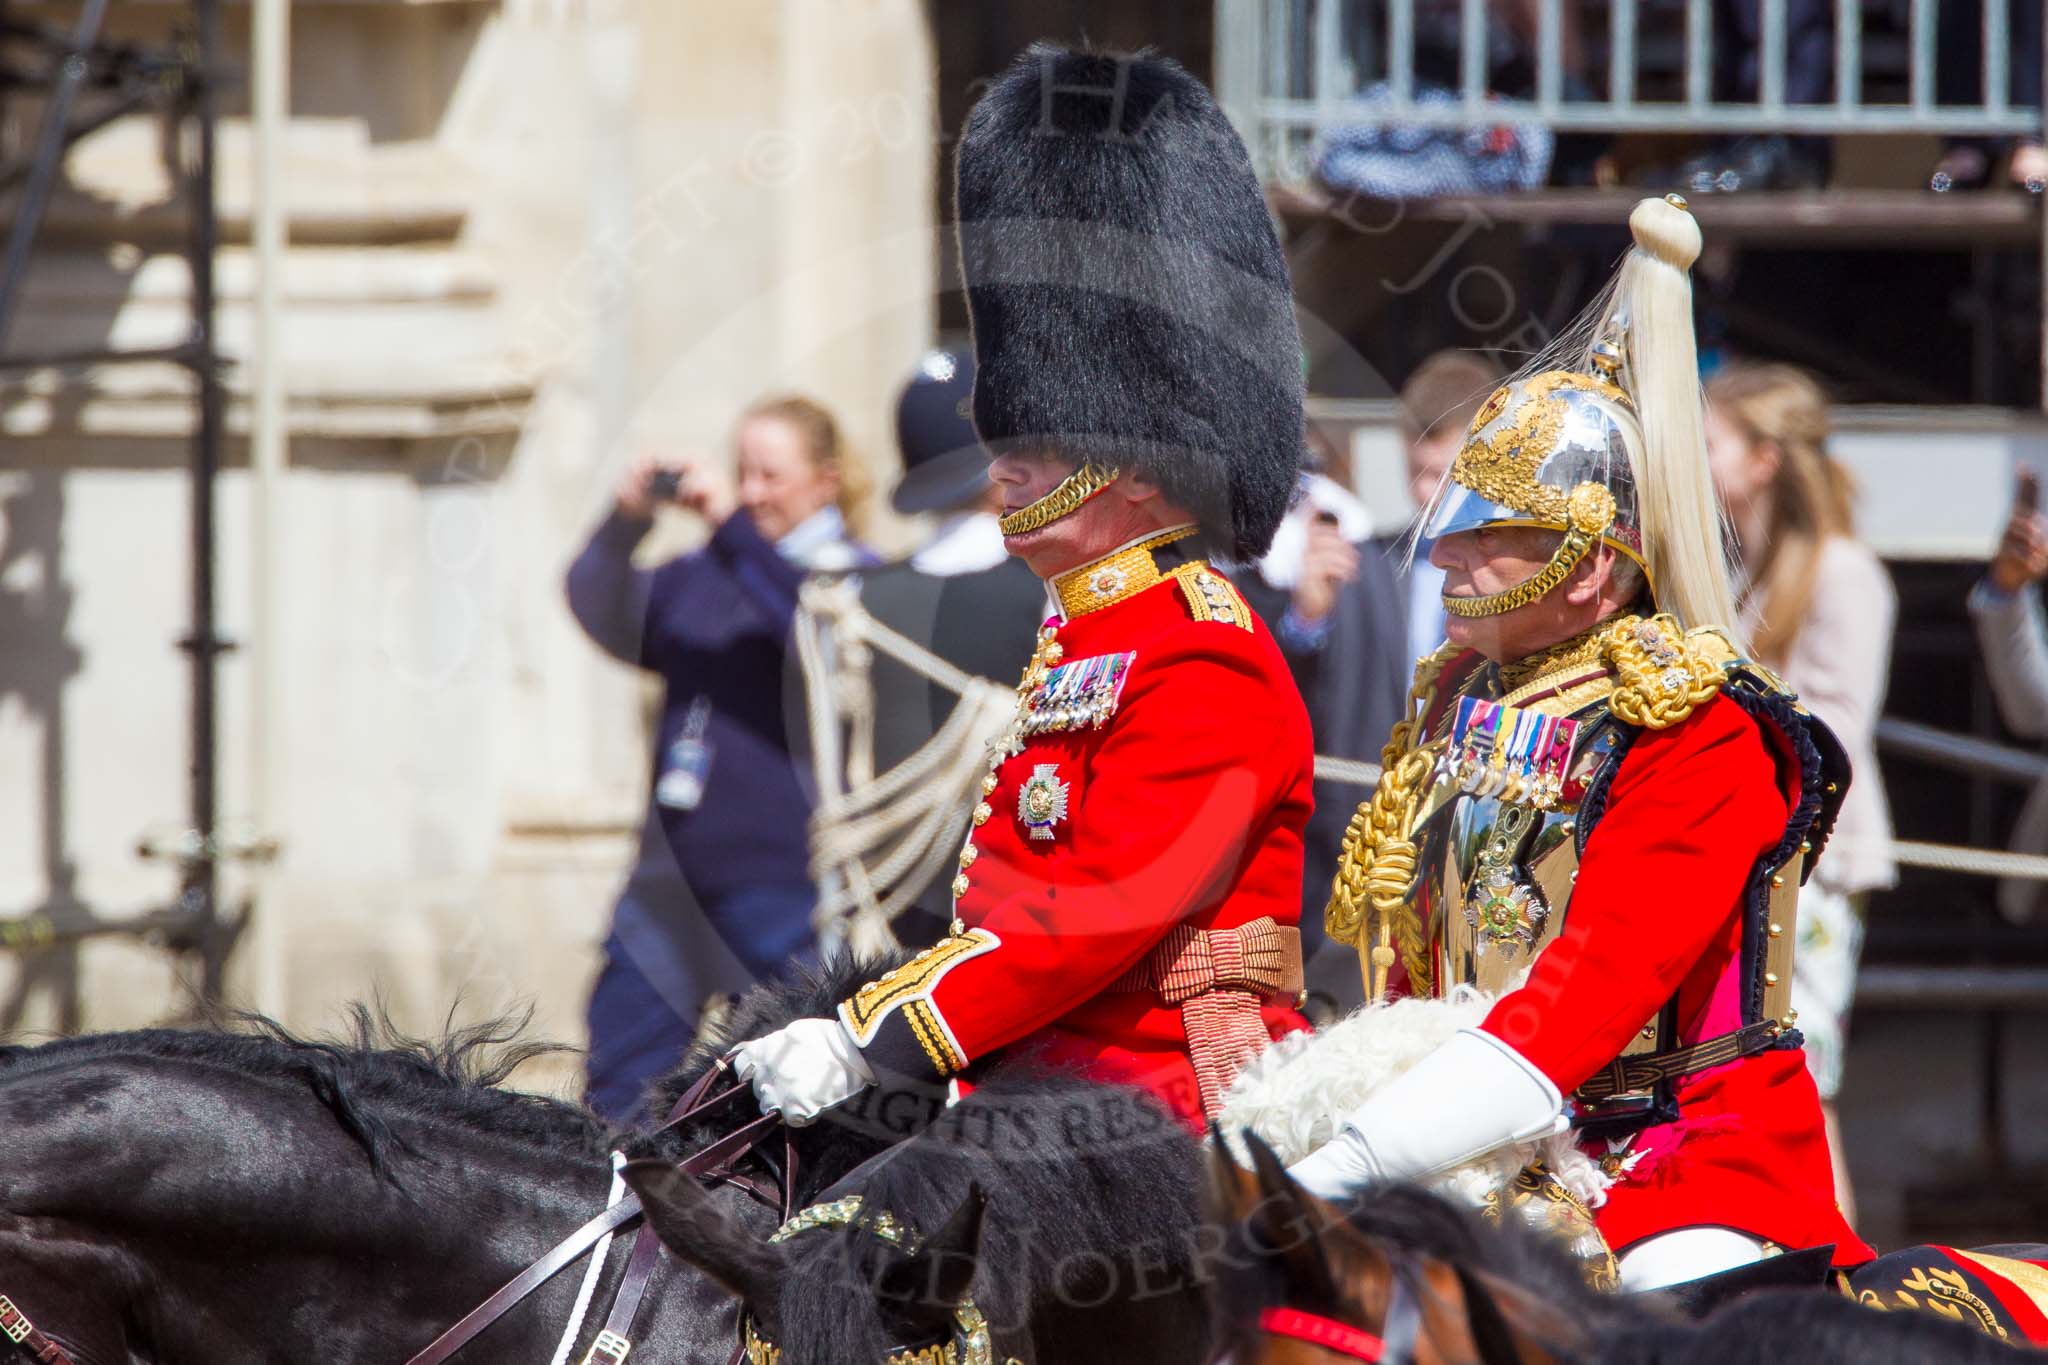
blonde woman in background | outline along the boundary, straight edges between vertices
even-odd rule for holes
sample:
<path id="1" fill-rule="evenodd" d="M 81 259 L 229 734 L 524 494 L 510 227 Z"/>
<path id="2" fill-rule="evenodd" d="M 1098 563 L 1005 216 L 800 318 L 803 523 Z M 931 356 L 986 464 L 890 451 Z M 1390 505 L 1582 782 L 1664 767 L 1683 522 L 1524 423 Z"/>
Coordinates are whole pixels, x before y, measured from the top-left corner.
<path id="1" fill-rule="evenodd" d="M 812 802 L 787 732 L 786 649 L 800 586 L 808 574 L 849 571 L 877 561 L 856 537 L 869 479 L 830 412 L 814 399 L 790 395 L 756 402 L 742 414 L 734 430 L 730 480 L 721 462 L 702 457 L 639 459 L 620 482 L 610 511 L 566 573 L 569 609 L 592 640 L 615 658 L 659 676 L 664 685 L 639 852 L 617 904 L 588 1011 L 587 1101 L 602 1115 L 620 1123 L 641 1118 L 647 1086 L 677 1065 L 711 1000 L 775 975 L 813 950 L 807 832 Z M 651 567 L 638 567 L 633 556 L 663 506 L 692 513 L 711 530 L 702 548 Z"/>
<path id="2" fill-rule="evenodd" d="M 1711 473 L 1735 534 L 1745 575 L 1739 622 L 1755 659 L 1779 673 L 1843 742 L 1855 773 L 1830 846 L 1800 898 L 1794 1000 L 1814 1076 L 1824 1102 L 1839 1199 L 1853 1221 L 1853 1209 L 1833 1103 L 1842 1074 L 1845 1035 L 1863 933 L 1863 908 L 1868 892 L 1895 884 L 1890 817 L 1874 751 L 1874 729 L 1885 695 L 1896 606 L 1895 590 L 1883 565 L 1853 534 L 1853 479 L 1828 453 L 1829 400 L 1809 374 L 1785 364 L 1734 365 L 1709 381 L 1706 433 Z"/>

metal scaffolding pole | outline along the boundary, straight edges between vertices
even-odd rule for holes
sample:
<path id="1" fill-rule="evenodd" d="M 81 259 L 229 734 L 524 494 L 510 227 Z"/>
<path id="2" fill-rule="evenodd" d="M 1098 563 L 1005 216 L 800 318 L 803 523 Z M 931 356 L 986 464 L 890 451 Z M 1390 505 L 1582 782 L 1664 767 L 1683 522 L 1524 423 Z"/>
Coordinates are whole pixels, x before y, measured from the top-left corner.
<path id="1" fill-rule="evenodd" d="M 179 864 L 179 892 L 173 905 L 110 918 L 53 887 L 47 904 L 0 923 L 0 950 L 34 950 L 103 935 L 137 936 L 195 959 L 197 992 L 208 1001 L 220 998 L 227 958 L 247 921 L 246 905 L 232 917 L 221 914 L 218 871 L 227 850 L 219 829 L 218 756 L 218 664 L 232 644 L 220 637 L 216 606 L 216 494 L 225 434 L 225 395 L 215 327 L 215 258 L 220 236 L 216 197 L 218 96 L 222 84 L 220 0 L 191 0 L 189 35 L 173 49 L 106 40 L 102 34 L 110 0 L 87 0 L 69 32 L 0 19 L 0 41 L 33 44 L 49 54 L 48 74 L 26 83 L 48 90 L 33 157 L 0 169 L 0 187 L 23 183 L 0 277 L 0 370 L 65 369 L 126 362 L 173 361 L 191 373 L 196 406 L 190 461 L 190 626 L 176 643 L 190 661 L 189 821 L 181 837 L 161 845 L 144 845 L 142 856 L 171 858 Z M 167 158 L 188 219 L 185 250 L 190 282 L 190 322 L 185 338 L 174 346 L 130 349 L 89 347 L 30 354 L 6 352 L 5 335 L 22 297 L 35 243 L 69 148 L 122 116 L 160 101 L 175 120 Z M 113 93 L 101 106 L 74 118 L 80 95 L 89 85 Z"/>
<path id="2" fill-rule="evenodd" d="M 218 999 L 225 960 L 215 949 L 218 914 L 217 684 L 219 655 L 229 646 L 218 637 L 214 577 L 216 546 L 215 498 L 226 409 L 215 336 L 215 254 L 218 243 L 216 191 L 216 129 L 219 46 L 219 0 L 195 0 L 197 54 L 186 88 L 186 112 L 195 147 L 185 183 L 190 215 L 191 323 L 189 365 L 197 382 L 198 410 L 192 454 L 191 529 L 191 632 L 183 642 L 192 664 L 190 787 L 191 827 L 197 852 L 185 862 L 180 900 L 200 959 L 202 996 Z"/>

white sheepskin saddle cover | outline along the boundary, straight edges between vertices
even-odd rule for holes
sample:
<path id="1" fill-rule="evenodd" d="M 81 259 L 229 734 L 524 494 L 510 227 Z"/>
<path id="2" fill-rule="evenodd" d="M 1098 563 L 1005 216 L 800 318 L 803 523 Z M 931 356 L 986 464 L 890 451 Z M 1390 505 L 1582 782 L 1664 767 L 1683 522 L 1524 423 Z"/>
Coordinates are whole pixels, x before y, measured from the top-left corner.
<path id="1" fill-rule="evenodd" d="M 1459 986 L 1445 999 L 1405 999 L 1364 1007 L 1319 1032 L 1294 1034 L 1275 1043 L 1244 1069 L 1226 1095 L 1219 1125 L 1229 1142 L 1246 1129 L 1256 1134 L 1290 1165 L 1333 1137 L 1343 1117 L 1458 1031 L 1481 1023 L 1495 997 L 1474 987 Z M 1539 1158 L 1565 1188 L 1591 1208 L 1602 1205 L 1611 1181 L 1566 1133 L 1535 1142 L 1510 1145 L 1425 1183 L 1440 1193 L 1480 1207 L 1504 1192 L 1524 1166 Z M 1430 1115 L 1416 1114 L 1415 1122 L 1430 1123 Z"/>

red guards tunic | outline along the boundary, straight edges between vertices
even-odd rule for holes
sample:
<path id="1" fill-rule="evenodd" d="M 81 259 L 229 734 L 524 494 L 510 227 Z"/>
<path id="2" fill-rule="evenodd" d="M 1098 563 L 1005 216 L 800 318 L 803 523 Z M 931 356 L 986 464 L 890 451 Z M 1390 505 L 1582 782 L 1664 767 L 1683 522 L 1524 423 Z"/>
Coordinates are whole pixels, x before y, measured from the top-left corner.
<path id="1" fill-rule="evenodd" d="M 1741 1023 L 1733 996 L 1740 969 L 1740 900 L 1750 867 L 1782 838 L 1798 796 L 1757 721 L 1727 696 L 1717 696 L 1671 728 L 1642 730 L 1616 770 L 1603 817 L 1588 838 L 1560 936 L 1537 957 L 1526 985 L 1501 997 L 1482 1026 L 1533 1062 L 1567 1097 L 1621 1052 L 1646 1020 L 1676 995 L 1681 1043 L 1724 1034 Z M 1675 1087 L 1681 1118 L 1635 1135 L 1596 1224 L 1617 1253 L 1653 1234 L 1696 1225 L 1723 1225 L 1792 1249 L 1834 1244 L 1836 1265 L 1859 1265 L 1874 1254 L 1847 1225 L 1837 1206 L 1817 1091 L 1799 1049 L 1782 1047 L 1683 1077 Z"/>
<path id="2" fill-rule="evenodd" d="M 1312 743 L 1304 704 L 1274 641 L 1226 580 L 1184 550 L 1186 529 L 1134 544 L 1053 582 L 1062 611 L 1046 628 L 1022 687 L 1017 723 L 998 746 L 959 861 L 953 934 L 843 1002 L 839 1012 L 876 1074 L 944 1081 L 995 1050 L 1025 1040 L 1104 1079 L 1144 1086 L 1191 1123 L 1201 1122 L 1202 1106 L 1184 1018 L 1189 1009 L 1131 981 L 1172 932 L 1297 923 L 1305 825 L 1311 811 Z M 1302 1026 L 1289 1001 L 1266 989 L 1237 1002 L 1263 1039 Z M 1298 941 L 1288 934 L 1294 978 L 1298 978 Z"/>

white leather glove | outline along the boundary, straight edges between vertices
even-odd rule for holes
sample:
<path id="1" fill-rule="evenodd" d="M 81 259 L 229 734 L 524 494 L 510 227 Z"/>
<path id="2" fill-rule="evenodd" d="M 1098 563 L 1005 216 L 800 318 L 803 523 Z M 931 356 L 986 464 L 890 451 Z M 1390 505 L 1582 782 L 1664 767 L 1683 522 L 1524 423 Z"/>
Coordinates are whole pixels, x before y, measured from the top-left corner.
<path id="1" fill-rule="evenodd" d="M 791 1126 L 806 1126 L 827 1109 L 846 1100 L 873 1083 L 874 1079 L 852 1036 L 836 1018 L 805 1018 L 734 1049 L 729 1055 L 740 1079 L 750 1083 L 762 1111 L 778 1111 Z"/>
<path id="2" fill-rule="evenodd" d="M 1345 1118 L 1331 1141 L 1288 1169 L 1290 1175 L 1313 1194 L 1331 1200 L 1347 1198 L 1368 1183 L 1417 1178 L 1449 1170 L 1506 1144 L 1542 1139 L 1567 1128 L 1561 1093 L 1547 1078 L 1508 1044 L 1481 1029 L 1466 1029 L 1448 1039 Z"/>

